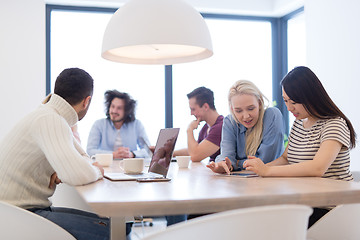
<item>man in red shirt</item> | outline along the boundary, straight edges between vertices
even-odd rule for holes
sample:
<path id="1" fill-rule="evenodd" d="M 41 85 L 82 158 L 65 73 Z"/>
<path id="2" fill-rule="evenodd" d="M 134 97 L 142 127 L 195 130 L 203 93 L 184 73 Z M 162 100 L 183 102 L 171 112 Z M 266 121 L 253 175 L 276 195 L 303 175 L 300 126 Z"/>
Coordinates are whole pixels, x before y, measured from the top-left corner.
<path id="1" fill-rule="evenodd" d="M 210 161 L 215 161 L 216 156 L 220 154 L 220 147 L 223 118 L 217 111 L 214 104 L 214 97 L 213 92 L 209 89 L 204 87 L 200 87 L 187 94 L 189 101 L 189 106 L 191 111 L 191 115 L 193 115 L 197 118 L 190 123 L 187 129 L 187 140 L 188 148 L 181 149 L 174 151 L 173 156 L 179 156 L 190 155 L 193 162 L 198 162 L 210 156 Z M 203 120 L 206 123 L 199 133 L 198 139 L 196 141 L 193 132 Z"/>

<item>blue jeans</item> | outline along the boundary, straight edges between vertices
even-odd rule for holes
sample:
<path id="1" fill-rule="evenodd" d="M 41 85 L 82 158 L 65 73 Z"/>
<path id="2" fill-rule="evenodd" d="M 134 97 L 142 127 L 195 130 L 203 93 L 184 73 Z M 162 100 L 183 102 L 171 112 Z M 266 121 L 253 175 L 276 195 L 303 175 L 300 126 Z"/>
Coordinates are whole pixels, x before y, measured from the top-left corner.
<path id="1" fill-rule="evenodd" d="M 53 222 L 70 233 L 72 235 L 78 240 L 106 240 L 110 239 L 110 222 L 109 218 L 104 218 L 100 217 L 95 214 L 75 209 L 56 207 L 50 207 L 43 209 L 28 209 L 28 210 L 45 218 Z M 126 229 L 127 235 L 131 230 L 131 224 L 126 224 Z"/>
<path id="2" fill-rule="evenodd" d="M 177 223 L 182 222 L 187 220 L 187 215 L 167 215 L 169 216 L 165 216 L 165 217 L 167 221 L 167 226 L 169 226 Z"/>

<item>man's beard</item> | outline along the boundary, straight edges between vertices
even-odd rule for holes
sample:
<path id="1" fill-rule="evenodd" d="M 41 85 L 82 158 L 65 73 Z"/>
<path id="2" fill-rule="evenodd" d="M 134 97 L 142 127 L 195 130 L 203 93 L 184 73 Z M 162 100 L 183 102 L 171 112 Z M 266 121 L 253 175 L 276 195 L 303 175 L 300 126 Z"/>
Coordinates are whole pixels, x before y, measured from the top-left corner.
<path id="1" fill-rule="evenodd" d="M 118 119 L 120 120 L 115 120 L 111 119 L 111 116 L 110 118 L 113 123 L 120 122 L 121 122 L 125 119 L 124 118 Z"/>

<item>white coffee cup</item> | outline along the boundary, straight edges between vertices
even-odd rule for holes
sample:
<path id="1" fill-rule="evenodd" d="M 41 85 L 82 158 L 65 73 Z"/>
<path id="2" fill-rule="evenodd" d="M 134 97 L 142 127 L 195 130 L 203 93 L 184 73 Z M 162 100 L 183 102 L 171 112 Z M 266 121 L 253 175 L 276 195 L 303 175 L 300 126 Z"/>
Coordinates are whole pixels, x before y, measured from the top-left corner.
<path id="1" fill-rule="evenodd" d="M 98 162 L 101 166 L 106 167 L 110 166 L 112 164 L 113 160 L 113 154 L 96 154 L 92 156 L 91 155 L 91 159 L 95 161 L 96 162 Z"/>
<path id="2" fill-rule="evenodd" d="M 176 156 L 176 160 L 179 167 L 180 168 L 188 168 L 190 160 L 190 156 Z"/>
<path id="3" fill-rule="evenodd" d="M 120 161 L 120 167 L 125 173 L 134 174 L 138 174 L 143 172 L 144 166 L 144 158 L 127 158 Z"/>

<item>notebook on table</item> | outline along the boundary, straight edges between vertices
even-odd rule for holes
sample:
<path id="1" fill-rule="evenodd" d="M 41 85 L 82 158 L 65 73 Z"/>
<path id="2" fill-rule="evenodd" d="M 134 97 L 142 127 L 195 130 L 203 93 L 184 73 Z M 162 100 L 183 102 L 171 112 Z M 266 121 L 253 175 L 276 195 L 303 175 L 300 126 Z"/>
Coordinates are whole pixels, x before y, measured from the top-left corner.
<path id="1" fill-rule="evenodd" d="M 116 173 L 111 172 L 103 174 L 105 175 L 103 176 L 113 181 L 137 181 L 141 182 L 152 181 L 169 181 L 170 179 L 166 178 L 172 157 L 176 142 L 179 132 L 179 128 L 167 128 L 160 130 L 154 152 L 151 159 L 148 171 L 147 173 L 136 174 Z"/>

